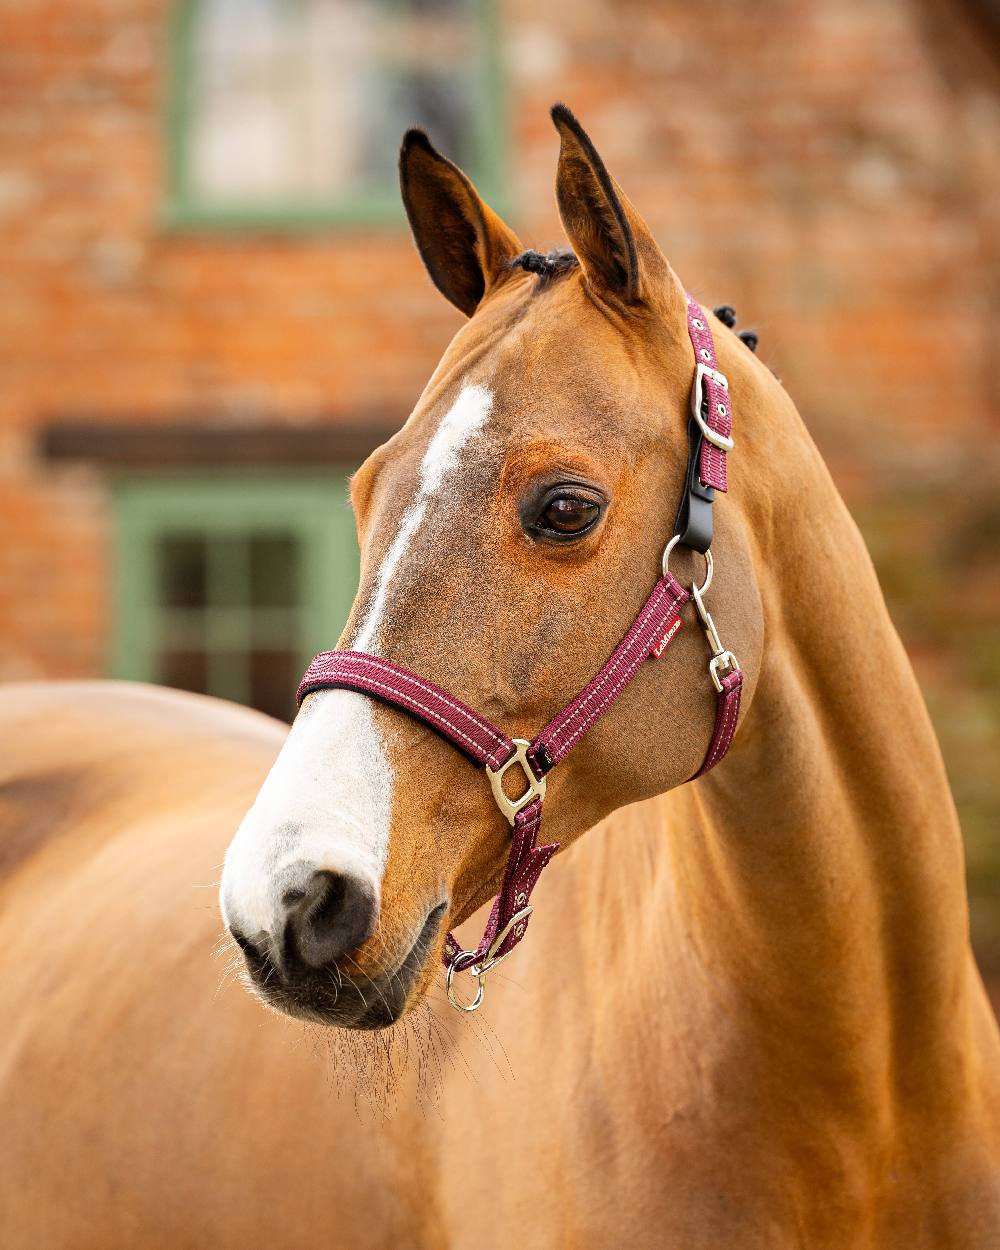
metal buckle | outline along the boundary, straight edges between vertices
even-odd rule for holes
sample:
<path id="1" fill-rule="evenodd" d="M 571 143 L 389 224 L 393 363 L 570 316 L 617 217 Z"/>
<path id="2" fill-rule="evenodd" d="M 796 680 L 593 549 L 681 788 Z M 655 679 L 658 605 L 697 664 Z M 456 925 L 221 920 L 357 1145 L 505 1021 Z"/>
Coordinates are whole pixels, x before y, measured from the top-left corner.
<path id="1" fill-rule="evenodd" d="M 531 745 L 530 741 L 514 738 L 513 742 L 515 747 L 515 753 L 494 772 L 487 764 L 485 767 L 496 803 L 509 823 L 514 827 L 516 814 L 536 798 L 543 799 L 546 793 L 547 781 L 545 777 L 537 778 L 527 759 L 527 752 Z M 503 790 L 502 781 L 506 771 L 516 763 L 520 766 L 527 782 L 527 789 L 516 799 L 510 799 Z"/>
<path id="2" fill-rule="evenodd" d="M 714 686 L 720 695 L 723 691 L 722 681 L 719 675 L 719 669 L 724 668 L 728 671 L 739 671 L 740 666 L 733 653 L 723 646 L 713 619 L 704 603 L 702 596 L 708 587 L 711 578 L 706 578 L 705 583 L 700 587 L 692 585 L 692 594 L 702 626 L 712 652 L 712 658 L 709 664 L 709 672 Z"/>
<path id="3" fill-rule="evenodd" d="M 710 427 L 703 416 L 702 409 L 704 401 L 704 382 L 706 375 L 728 392 L 728 378 L 719 371 L 698 361 L 691 393 L 691 412 L 703 435 L 711 444 L 724 451 L 731 451 L 734 447 L 733 439 L 722 434 Z"/>
<path id="4" fill-rule="evenodd" d="M 478 965 L 469 965 L 467 970 L 474 975 L 481 978 L 498 965 L 513 952 L 513 948 L 500 957 L 495 955 L 498 950 L 513 929 L 532 914 L 533 910 L 532 905 L 528 904 L 515 913 L 511 917 L 495 937 L 489 947 L 482 963 Z"/>
<path id="5" fill-rule="evenodd" d="M 475 951 L 461 951 L 448 966 L 446 977 L 447 996 L 452 1006 L 461 1011 L 468 1013 L 474 1012 L 482 1003 L 485 992 L 484 977 L 512 953 L 513 949 L 498 957 L 496 953 L 511 931 L 532 914 L 533 908 L 530 903 L 514 914 L 497 934 L 491 943 L 482 962 L 478 965 L 474 962 L 462 963 L 465 958 L 474 959 Z M 475 998 L 469 1003 L 462 1003 L 455 995 L 453 985 L 455 974 L 460 971 L 466 971 L 478 981 Z"/>

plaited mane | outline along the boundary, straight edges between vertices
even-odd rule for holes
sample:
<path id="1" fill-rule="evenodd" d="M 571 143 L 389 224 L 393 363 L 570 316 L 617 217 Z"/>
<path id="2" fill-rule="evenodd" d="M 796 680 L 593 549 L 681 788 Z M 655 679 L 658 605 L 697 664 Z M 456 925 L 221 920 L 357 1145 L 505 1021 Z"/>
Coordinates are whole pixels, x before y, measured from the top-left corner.
<path id="1" fill-rule="evenodd" d="M 509 263 L 511 269 L 518 268 L 537 275 L 544 281 L 560 276 L 578 267 L 579 261 L 573 252 L 566 248 L 554 248 L 544 254 L 532 249 L 527 250 L 514 257 Z"/>
<path id="2" fill-rule="evenodd" d="M 543 282 L 559 277 L 579 267 L 578 257 L 568 248 L 554 248 L 544 253 L 531 249 L 524 251 L 509 261 L 509 268 L 514 269 L 519 268 L 527 272 L 536 274 Z M 713 310 L 716 317 L 728 327 L 734 329 L 736 324 L 736 313 L 730 305 L 723 305 Z M 751 351 L 756 352 L 758 341 L 758 334 L 752 330 L 735 331 L 738 336 Z"/>

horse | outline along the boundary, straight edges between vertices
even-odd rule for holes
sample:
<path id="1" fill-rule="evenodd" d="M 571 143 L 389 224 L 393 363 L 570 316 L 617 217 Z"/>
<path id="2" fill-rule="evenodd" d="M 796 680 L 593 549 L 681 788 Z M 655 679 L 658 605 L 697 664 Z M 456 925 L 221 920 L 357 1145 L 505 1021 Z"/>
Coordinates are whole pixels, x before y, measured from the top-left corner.
<path id="1" fill-rule="evenodd" d="M 724 323 L 703 309 L 733 410 L 727 493 L 715 497 L 714 577 L 703 598 L 742 675 L 742 703 L 727 757 L 696 781 L 718 714 L 696 611 L 686 602 L 665 655 L 648 661 L 548 781 L 544 836 L 561 847 L 535 890 L 530 929 L 498 971 L 476 1015 L 452 1012 L 441 975 L 448 927 L 472 950 L 512 842 L 485 777 L 422 721 L 355 688 L 308 692 L 290 730 L 256 713 L 197 696 L 117 683 L 9 686 L 3 694 L 0 1105 L 0 1241 L 7 1250 L 211 1247 L 602 1247 L 876 1250 L 985 1250 L 1000 1242 L 1000 1038 L 969 948 L 961 834 L 933 730 L 862 540 L 781 382 Z M 685 291 L 652 234 L 571 112 L 557 105 L 557 201 L 571 251 L 531 253 L 421 132 L 408 133 L 400 157 L 402 197 L 430 279 L 466 315 L 404 427 L 360 467 L 351 484 L 361 552 L 360 586 L 341 644 L 401 666 L 526 739 L 587 684 L 623 637 L 657 579 L 686 468 L 693 367 Z M 209 952 L 221 929 L 210 893 L 224 852 L 220 905 L 245 985 L 223 983 Z M 679 584 L 707 582 L 703 556 L 680 545 L 669 558 Z"/>

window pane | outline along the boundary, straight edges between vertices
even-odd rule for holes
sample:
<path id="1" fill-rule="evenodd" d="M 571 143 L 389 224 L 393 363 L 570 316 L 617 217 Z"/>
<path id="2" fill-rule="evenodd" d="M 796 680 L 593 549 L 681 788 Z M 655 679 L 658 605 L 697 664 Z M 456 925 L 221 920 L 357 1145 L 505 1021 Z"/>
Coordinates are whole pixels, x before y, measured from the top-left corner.
<path id="1" fill-rule="evenodd" d="M 319 474 L 270 477 L 262 474 L 220 473 L 212 476 L 141 478 L 116 485 L 123 573 L 113 672 L 116 676 L 154 682 L 253 704 L 284 718 L 292 717 L 295 686 L 307 656 L 335 640 L 352 600 L 358 572 L 353 517 L 347 505 L 347 473 L 340 470 Z"/>
<path id="2" fill-rule="evenodd" d="M 478 0 L 202 0 L 195 6 L 190 37 L 191 78 L 184 86 L 188 94 L 188 178 L 193 196 L 202 203 L 243 205 L 333 203 L 379 193 L 395 195 L 397 142 L 408 125 L 431 128 L 436 144 L 449 156 L 475 168 L 477 85 L 486 71 L 481 56 Z"/>
<path id="3" fill-rule="evenodd" d="M 181 652 L 202 651 L 207 650 L 207 621 L 204 609 L 200 608 L 191 609 L 165 609 L 160 611 L 159 616 L 158 641 L 160 650 Z"/>
<path id="4" fill-rule="evenodd" d="M 295 712 L 295 693 L 300 675 L 300 660 L 296 652 L 279 650 L 253 651 L 250 657 L 250 703 L 256 708 L 282 720 L 291 721 Z"/>
<path id="5" fill-rule="evenodd" d="M 250 602 L 255 607 L 293 607 L 299 600 L 299 545 L 292 535 L 268 534 L 251 537 L 249 550 L 250 570 Z"/>
<path id="6" fill-rule="evenodd" d="M 157 545 L 157 559 L 159 570 L 158 602 L 167 607 L 202 607 L 206 601 L 206 548 L 204 538 L 200 536 L 167 535 L 160 538 Z"/>
<path id="7" fill-rule="evenodd" d="M 218 607 L 243 607 L 248 601 L 247 566 L 247 536 L 242 533 L 212 533 L 209 538 L 209 565 L 208 588 L 209 603 Z"/>
<path id="8" fill-rule="evenodd" d="M 222 698 L 244 703 L 251 702 L 249 695 L 248 666 L 248 657 L 244 650 L 222 651 L 212 651 L 209 657 L 209 689 L 212 694 Z"/>
<path id="9" fill-rule="evenodd" d="M 160 670 L 159 679 L 162 684 L 176 688 L 201 693 L 207 693 L 209 689 L 207 659 L 205 651 L 165 651 L 160 658 Z"/>

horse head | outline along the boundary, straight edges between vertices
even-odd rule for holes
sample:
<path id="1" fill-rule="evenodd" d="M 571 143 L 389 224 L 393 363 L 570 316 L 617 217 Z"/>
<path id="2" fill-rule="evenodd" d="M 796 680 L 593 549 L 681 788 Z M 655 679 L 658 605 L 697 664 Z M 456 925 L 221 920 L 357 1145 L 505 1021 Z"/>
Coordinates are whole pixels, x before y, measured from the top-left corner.
<path id="1" fill-rule="evenodd" d="M 644 223 L 571 113 L 560 105 L 552 113 L 561 142 L 555 193 L 572 252 L 533 253 L 481 199 L 469 179 L 415 130 L 405 136 L 400 161 L 402 194 L 419 252 L 438 289 L 467 316 L 402 429 L 363 464 L 351 483 L 361 554 L 360 587 L 340 645 L 396 661 L 456 695 L 514 736 L 529 737 L 591 679 L 623 636 L 656 581 L 684 479 L 693 367 L 684 289 Z M 348 1027 L 384 1027 L 424 997 L 439 968 L 445 930 L 469 916 L 495 893 L 511 838 L 482 775 L 423 724 L 352 690 L 326 689 L 307 695 L 280 754 L 227 852 L 221 890 L 224 920 L 245 954 L 252 982 L 264 1000 L 294 1015 Z M 648 664 L 552 779 L 545 834 L 564 848 L 613 810 L 679 785 L 697 770 L 712 732 L 715 705 L 700 631 L 682 628 L 666 661 Z M 743 664 L 749 699 L 758 673 L 764 621 L 756 574 L 767 533 L 767 409 L 779 387 L 734 334 L 713 322 L 720 367 L 728 375 L 743 439 L 732 466 L 730 495 L 718 510 L 712 609 Z M 685 584 L 700 579 L 701 556 L 678 550 L 674 572 Z"/>

